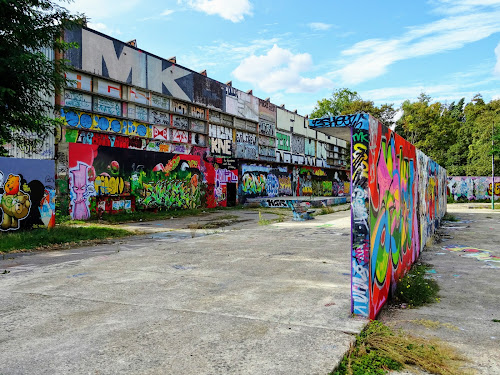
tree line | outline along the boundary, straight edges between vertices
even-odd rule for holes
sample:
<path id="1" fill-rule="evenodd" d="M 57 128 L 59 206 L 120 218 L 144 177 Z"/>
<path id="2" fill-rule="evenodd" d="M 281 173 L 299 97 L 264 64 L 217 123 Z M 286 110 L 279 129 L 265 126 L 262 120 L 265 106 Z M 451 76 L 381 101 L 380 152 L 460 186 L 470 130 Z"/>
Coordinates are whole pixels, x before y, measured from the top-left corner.
<path id="1" fill-rule="evenodd" d="M 398 109 L 392 104 L 375 105 L 373 101 L 363 100 L 357 93 L 346 88 L 334 90 L 331 98 L 325 98 L 318 101 L 309 118 L 316 118 L 364 112 L 372 115 L 406 139 L 446 169 L 449 176 L 487 176 L 492 174 L 492 152 L 498 158 L 495 164 L 495 174 L 500 175 L 500 115 L 500 99 L 485 102 L 480 94 L 475 95 L 470 102 L 466 103 L 464 97 L 449 104 L 433 101 L 431 97 L 422 92 L 416 101 L 405 100 Z"/>

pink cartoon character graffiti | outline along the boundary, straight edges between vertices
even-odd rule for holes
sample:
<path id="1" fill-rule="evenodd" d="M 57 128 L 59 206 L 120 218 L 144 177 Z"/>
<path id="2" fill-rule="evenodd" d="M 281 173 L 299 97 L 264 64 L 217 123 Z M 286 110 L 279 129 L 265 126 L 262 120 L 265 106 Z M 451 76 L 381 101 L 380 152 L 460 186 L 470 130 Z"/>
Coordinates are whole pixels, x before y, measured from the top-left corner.
<path id="1" fill-rule="evenodd" d="M 78 165 L 74 168 L 70 170 L 71 208 L 72 206 L 71 215 L 74 220 L 85 220 L 90 217 L 89 202 L 89 197 L 96 194 L 93 186 L 89 179 L 89 173 L 90 167 L 86 164 L 78 161 Z"/>

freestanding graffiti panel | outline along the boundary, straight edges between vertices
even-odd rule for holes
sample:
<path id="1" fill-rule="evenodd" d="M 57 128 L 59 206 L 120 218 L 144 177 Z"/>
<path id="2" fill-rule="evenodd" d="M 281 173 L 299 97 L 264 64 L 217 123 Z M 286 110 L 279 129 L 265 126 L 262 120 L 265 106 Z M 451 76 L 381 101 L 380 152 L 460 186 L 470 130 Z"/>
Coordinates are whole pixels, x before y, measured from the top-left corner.
<path id="1" fill-rule="evenodd" d="M 401 137 L 377 121 L 370 121 L 370 184 L 370 221 L 371 227 L 370 282 L 370 318 L 375 317 L 389 297 L 390 289 L 409 269 L 420 253 L 420 247 L 418 221 L 418 177 L 416 148 Z"/>
<path id="2" fill-rule="evenodd" d="M 310 127 L 324 132 L 329 135 L 336 135 L 351 142 L 352 161 L 351 168 L 352 271 L 351 275 L 352 305 L 352 313 L 374 319 L 389 297 L 397 282 L 409 269 L 419 255 L 422 248 L 435 230 L 446 211 L 446 171 L 397 134 L 384 126 L 376 119 L 366 114 L 351 115 L 309 120 Z"/>
<path id="3" fill-rule="evenodd" d="M 35 225 L 43 225 L 50 228 L 55 225 L 55 164 L 53 160 L 40 160 L 9 158 L 0 158 L 0 206 L 2 213 L 0 227 L 0 231 L 4 232 L 22 229 L 30 229 Z"/>

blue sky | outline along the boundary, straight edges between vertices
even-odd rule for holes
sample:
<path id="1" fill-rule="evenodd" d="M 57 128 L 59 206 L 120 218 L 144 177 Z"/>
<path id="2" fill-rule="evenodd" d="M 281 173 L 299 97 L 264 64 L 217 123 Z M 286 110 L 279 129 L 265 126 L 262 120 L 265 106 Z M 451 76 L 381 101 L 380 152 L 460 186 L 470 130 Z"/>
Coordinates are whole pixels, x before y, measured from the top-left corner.
<path id="1" fill-rule="evenodd" d="M 95 0 L 77 0 L 65 6 L 71 11 L 85 13 L 90 19 L 90 27 L 124 41 L 137 39 L 139 48 L 165 58 L 176 56 L 178 64 L 197 71 L 207 70 L 208 76 L 222 82 L 233 81 L 233 86 L 244 91 L 251 89 L 260 99 L 270 97 L 275 104 L 285 104 L 289 110 L 297 109 L 303 115 L 310 113 L 318 99 L 330 96 L 333 90 L 344 87 L 357 91 L 364 100 L 373 100 L 376 104 L 393 103 L 397 106 L 406 99 L 415 100 L 422 91 L 437 100 L 449 103 L 462 97 L 467 101 L 480 92 L 486 101 L 500 98 L 500 0 L 438 0 L 386 1 L 360 0 L 351 2 L 335 0 L 312 0 L 308 2 L 291 0 L 125 0 L 117 1 Z"/>

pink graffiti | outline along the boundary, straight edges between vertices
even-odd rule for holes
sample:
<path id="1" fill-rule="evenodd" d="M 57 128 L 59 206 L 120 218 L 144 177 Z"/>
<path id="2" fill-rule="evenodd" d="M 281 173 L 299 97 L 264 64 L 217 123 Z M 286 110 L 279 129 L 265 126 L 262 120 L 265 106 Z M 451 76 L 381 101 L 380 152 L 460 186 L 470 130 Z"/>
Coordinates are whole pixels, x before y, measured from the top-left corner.
<path id="1" fill-rule="evenodd" d="M 72 195 L 71 199 L 72 211 L 72 218 L 76 220 L 85 220 L 90 217 L 89 204 L 88 199 L 92 194 L 93 190 L 88 180 L 89 165 L 78 161 L 78 166 L 70 170 L 70 180 Z"/>

